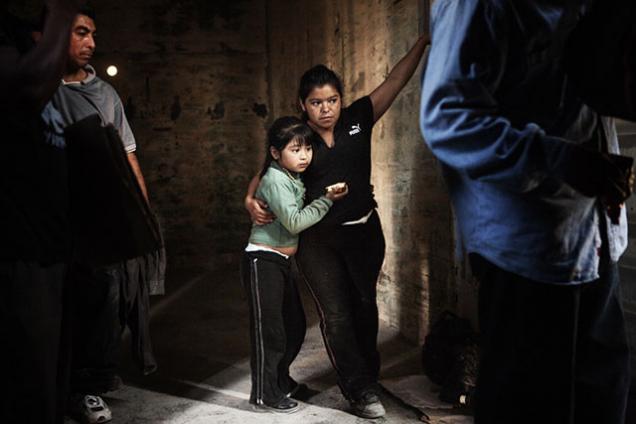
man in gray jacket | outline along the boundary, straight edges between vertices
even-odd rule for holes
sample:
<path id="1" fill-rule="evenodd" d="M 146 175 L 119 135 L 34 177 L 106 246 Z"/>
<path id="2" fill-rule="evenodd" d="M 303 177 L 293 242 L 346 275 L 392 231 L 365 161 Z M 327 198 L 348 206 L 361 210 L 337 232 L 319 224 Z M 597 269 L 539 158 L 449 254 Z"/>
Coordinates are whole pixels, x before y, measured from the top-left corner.
<path id="1" fill-rule="evenodd" d="M 83 422 L 106 422 L 112 418 L 112 413 L 99 395 L 118 387 L 122 383 L 117 374 L 122 333 L 132 306 L 131 298 L 139 295 L 139 264 L 133 259 L 100 267 L 75 257 L 69 273 L 70 285 L 74 297 L 73 312 L 73 355 L 71 369 L 71 393 L 68 414 Z M 67 66 L 60 85 L 52 100 L 52 104 L 61 117 L 60 127 L 66 128 L 92 115 L 98 115 L 103 126 L 112 125 L 121 139 L 130 165 L 145 199 L 148 200 L 145 184 L 135 153 L 136 142 L 125 115 L 121 100 L 112 86 L 98 77 L 95 70 L 89 63 L 96 47 L 94 37 L 96 30 L 94 10 L 84 6 L 76 16 L 71 30 Z"/>

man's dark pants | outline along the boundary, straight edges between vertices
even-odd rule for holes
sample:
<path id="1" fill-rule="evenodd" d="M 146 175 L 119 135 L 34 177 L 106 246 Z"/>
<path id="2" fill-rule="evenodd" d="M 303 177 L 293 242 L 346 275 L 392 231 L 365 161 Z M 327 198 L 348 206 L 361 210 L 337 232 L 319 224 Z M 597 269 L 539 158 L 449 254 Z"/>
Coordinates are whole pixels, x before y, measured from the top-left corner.
<path id="1" fill-rule="evenodd" d="M 130 327 L 134 359 L 144 373 L 153 372 L 156 366 L 151 347 L 148 320 L 149 302 L 147 285 L 140 275 L 141 269 L 140 262 L 136 258 L 115 264 L 104 266 L 95 266 L 74 262 L 69 273 L 70 286 L 73 296 L 72 314 L 73 318 L 73 353 L 71 369 L 71 393 L 100 395 L 117 388 L 122 383 L 117 373 L 120 362 L 122 339 L 126 326 Z"/>
<path id="2" fill-rule="evenodd" d="M 0 339 L 3 345 L 0 349 L 0 371 L 3 392 L 0 398 L 0 423 L 39 424 L 62 423 L 68 383 L 69 336 L 68 325 L 68 291 L 66 285 L 66 266 L 62 264 L 45 265 L 29 262 L 0 262 Z"/>
<path id="3" fill-rule="evenodd" d="M 568 286 L 539 283 L 502 270 L 478 255 L 471 255 L 471 264 L 474 274 L 480 282 L 479 297 L 479 311 L 482 354 L 475 401 L 475 424 L 515 423 L 570 424 L 594 423 L 624 424 L 630 376 L 629 353 L 622 308 L 617 264 L 607 261 L 601 266 L 599 279 L 583 285 Z"/>
<path id="4" fill-rule="evenodd" d="M 75 263 L 71 268 L 69 279 L 73 294 L 73 354 L 71 372 L 71 392 L 76 393 L 98 395 L 117 388 L 116 375 L 119 359 L 123 328 L 121 322 L 120 292 L 122 278 L 117 267 L 104 267 L 98 268 Z"/>

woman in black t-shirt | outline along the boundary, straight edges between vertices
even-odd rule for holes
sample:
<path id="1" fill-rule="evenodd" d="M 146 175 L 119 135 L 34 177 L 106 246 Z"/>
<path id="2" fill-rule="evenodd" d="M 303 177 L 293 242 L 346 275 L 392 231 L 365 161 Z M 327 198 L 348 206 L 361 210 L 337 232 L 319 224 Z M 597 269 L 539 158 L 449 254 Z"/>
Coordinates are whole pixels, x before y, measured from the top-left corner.
<path id="1" fill-rule="evenodd" d="M 301 234 L 298 252 L 296 257 L 299 268 L 304 276 L 318 308 L 325 345 L 333 365 L 338 374 L 339 384 L 344 395 L 349 401 L 355 414 L 365 418 L 375 418 L 384 415 L 384 408 L 379 398 L 378 378 L 380 361 L 377 349 L 378 311 L 376 301 L 376 284 L 384 257 L 385 243 L 370 182 L 371 170 L 371 134 L 373 125 L 386 111 L 414 73 L 429 41 L 427 37 L 421 37 L 389 74 L 385 81 L 368 95 L 357 100 L 347 107 L 342 109 L 342 83 L 335 73 L 323 65 L 318 65 L 308 70 L 300 79 L 299 100 L 305 120 L 316 133 L 317 141 L 312 165 L 307 169 L 303 178 L 307 191 L 306 203 L 321 195 L 327 186 L 341 182 L 348 183 L 349 195 L 331 209 L 321 222 Z M 256 176 L 250 184 L 244 204 L 256 224 L 265 224 L 274 219 L 263 202 L 253 196 L 259 180 Z"/>

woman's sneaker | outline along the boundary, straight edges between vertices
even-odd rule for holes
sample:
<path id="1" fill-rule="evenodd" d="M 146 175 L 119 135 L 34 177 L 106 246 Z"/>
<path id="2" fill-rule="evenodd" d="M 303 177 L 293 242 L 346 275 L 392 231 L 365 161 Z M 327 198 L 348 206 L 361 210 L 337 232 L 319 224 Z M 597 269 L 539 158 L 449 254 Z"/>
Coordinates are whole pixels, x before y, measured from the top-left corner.
<path id="1" fill-rule="evenodd" d="M 292 413 L 298 411 L 300 407 L 299 403 L 291 398 L 286 397 L 274 405 L 270 405 L 263 403 L 257 404 L 253 404 L 254 410 L 261 412 L 289 413 Z"/>
<path id="2" fill-rule="evenodd" d="M 112 420 L 112 414 L 110 409 L 100 396 L 77 394 L 73 394 L 69 401 L 68 416 L 83 424 L 92 424 L 105 423 Z"/>
<path id="3" fill-rule="evenodd" d="M 363 392 L 355 398 L 350 400 L 350 404 L 354 414 L 360 417 L 369 419 L 378 418 L 384 416 L 386 412 L 384 407 L 377 393 L 372 390 L 363 391 Z"/>

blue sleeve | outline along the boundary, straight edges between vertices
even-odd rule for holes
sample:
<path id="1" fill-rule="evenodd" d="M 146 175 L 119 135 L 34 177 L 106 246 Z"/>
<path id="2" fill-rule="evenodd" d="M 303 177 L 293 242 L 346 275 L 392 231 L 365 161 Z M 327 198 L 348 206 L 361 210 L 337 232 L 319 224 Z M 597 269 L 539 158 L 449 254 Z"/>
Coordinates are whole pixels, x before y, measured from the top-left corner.
<path id="1" fill-rule="evenodd" d="M 500 3 L 475 0 L 437 0 L 433 9 L 431 26 L 432 44 L 427 68 L 424 76 L 420 114 L 420 124 L 425 140 L 434 154 L 442 163 L 471 178 L 500 185 L 508 190 L 523 191 L 531 190 L 549 175 L 557 173 L 561 162 L 569 155 L 573 145 L 560 138 L 548 137 L 538 125 L 529 123 L 522 128 L 513 127 L 510 121 L 498 113 L 499 107 L 495 94 L 500 86 L 507 64 L 509 22 Z"/>

